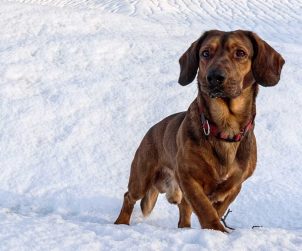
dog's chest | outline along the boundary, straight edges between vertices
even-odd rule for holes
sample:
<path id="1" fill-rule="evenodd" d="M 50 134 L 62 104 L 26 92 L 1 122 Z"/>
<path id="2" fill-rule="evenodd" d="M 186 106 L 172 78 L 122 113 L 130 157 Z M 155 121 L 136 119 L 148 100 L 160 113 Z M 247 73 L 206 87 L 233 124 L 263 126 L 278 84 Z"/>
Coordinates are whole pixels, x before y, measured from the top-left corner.
<path id="1" fill-rule="evenodd" d="M 214 145 L 214 150 L 213 154 L 217 156 L 218 157 L 217 159 L 220 164 L 224 166 L 229 166 L 233 164 L 236 160 L 237 153 L 239 145 L 239 143 L 220 142 L 219 143 Z"/>
<path id="2" fill-rule="evenodd" d="M 236 172 L 241 169 L 236 157 L 237 155 L 238 146 L 237 144 L 224 143 L 224 145 L 220 144 L 216 149 L 215 155 L 217 155 L 218 159 L 218 165 L 215 167 L 216 171 L 216 175 L 215 179 L 221 182 L 225 181 Z"/>
<path id="3" fill-rule="evenodd" d="M 204 186 L 204 190 L 206 194 L 210 194 L 214 192 L 217 188 L 218 186 L 231 182 L 232 179 L 233 181 L 233 177 L 242 174 L 240 170 L 240 168 L 236 160 L 232 165 L 224 166 L 226 165 L 221 165 L 213 166 L 212 169 L 214 171 L 210 179 L 207 179 L 206 185 Z"/>
<path id="4" fill-rule="evenodd" d="M 218 166 L 217 171 L 216 181 L 219 183 L 221 183 L 226 181 L 232 176 L 240 171 L 240 168 L 236 160 L 232 164 L 226 165 L 222 165 Z"/>

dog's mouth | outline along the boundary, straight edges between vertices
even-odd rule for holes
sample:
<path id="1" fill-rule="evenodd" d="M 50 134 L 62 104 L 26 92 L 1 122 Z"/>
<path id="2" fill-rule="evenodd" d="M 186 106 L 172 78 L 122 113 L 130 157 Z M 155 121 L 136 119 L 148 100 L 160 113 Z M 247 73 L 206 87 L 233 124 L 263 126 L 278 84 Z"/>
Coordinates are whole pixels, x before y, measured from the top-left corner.
<path id="1" fill-rule="evenodd" d="M 222 87 L 218 87 L 214 88 L 208 88 L 208 96 L 211 98 L 224 98 L 228 96 L 225 92 Z"/>
<path id="2" fill-rule="evenodd" d="M 220 87 L 218 88 L 209 88 L 207 89 L 207 93 L 210 98 L 229 98 L 233 99 L 241 95 L 241 89 L 234 88 L 230 88 L 226 87 L 227 88 Z"/>
<path id="3" fill-rule="evenodd" d="M 234 81 L 224 84 L 226 85 L 214 86 L 209 86 L 209 84 L 205 81 L 200 81 L 199 83 L 200 89 L 203 93 L 214 99 L 219 98 L 228 98 L 232 99 L 236 98 L 241 95 L 242 89 L 241 91 L 240 85 L 236 84 L 238 83 Z"/>
<path id="4" fill-rule="evenodd" d="M 209 91 L 208 95 L 209 95 L 210 98 L 225 98 L 226 96 L 224 92 L 222 91 Z"/>

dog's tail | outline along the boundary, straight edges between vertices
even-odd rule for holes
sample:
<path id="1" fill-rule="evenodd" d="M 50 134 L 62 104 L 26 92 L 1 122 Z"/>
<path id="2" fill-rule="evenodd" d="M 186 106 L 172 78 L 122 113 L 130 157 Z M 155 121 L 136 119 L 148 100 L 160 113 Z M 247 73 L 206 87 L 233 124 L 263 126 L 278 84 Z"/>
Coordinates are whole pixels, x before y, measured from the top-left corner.
<path id="1" fill-rule="evenodd" d="M 159 191 L 155 188 L 157 187 L 152 186 L 147 192 L 143 198 L 142 199 L 140 204 L 142 212 L 145 218 L 146 217 L 152 212 L 152 211 L 156 203 L 158 197 Z"/>

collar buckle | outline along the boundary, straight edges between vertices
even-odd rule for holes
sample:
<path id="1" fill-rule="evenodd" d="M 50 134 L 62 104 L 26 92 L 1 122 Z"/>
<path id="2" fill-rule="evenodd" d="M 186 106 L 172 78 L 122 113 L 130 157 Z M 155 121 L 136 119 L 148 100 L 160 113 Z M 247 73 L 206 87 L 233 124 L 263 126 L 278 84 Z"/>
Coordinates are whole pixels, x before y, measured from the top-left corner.
<path id="1" fill-rule="evenodd" d="M 203 128 L 203 131 L 206 136 L 207 136 L 209 135 L 211 130 L 209 122 L 205 117 L 203 113 L 201 113 L 201 120 Z"/>
<path id="2" fill-rule="evenodd" d="M 203 126 L 203 131 L 206 136 L 208 136 L 210 133 L 210 126 L 208 120 L 206 120 L 206 126 L 207 127 Z"/>

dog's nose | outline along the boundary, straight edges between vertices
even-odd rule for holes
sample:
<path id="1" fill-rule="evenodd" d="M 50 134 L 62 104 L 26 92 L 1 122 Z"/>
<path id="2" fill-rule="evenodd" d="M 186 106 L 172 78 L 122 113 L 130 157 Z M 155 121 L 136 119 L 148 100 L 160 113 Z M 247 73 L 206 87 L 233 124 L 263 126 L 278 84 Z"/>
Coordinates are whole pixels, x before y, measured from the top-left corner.
<path id="1" fill-rule="evenodd" d="M 207 79 L 208 83 L 212 86 L 218 86 L 223 84 L 225 80 L 225 75 L 222 71 L 218 70 L 213 70 L 209 71 L 209 72 L 207 76 Z"/>

